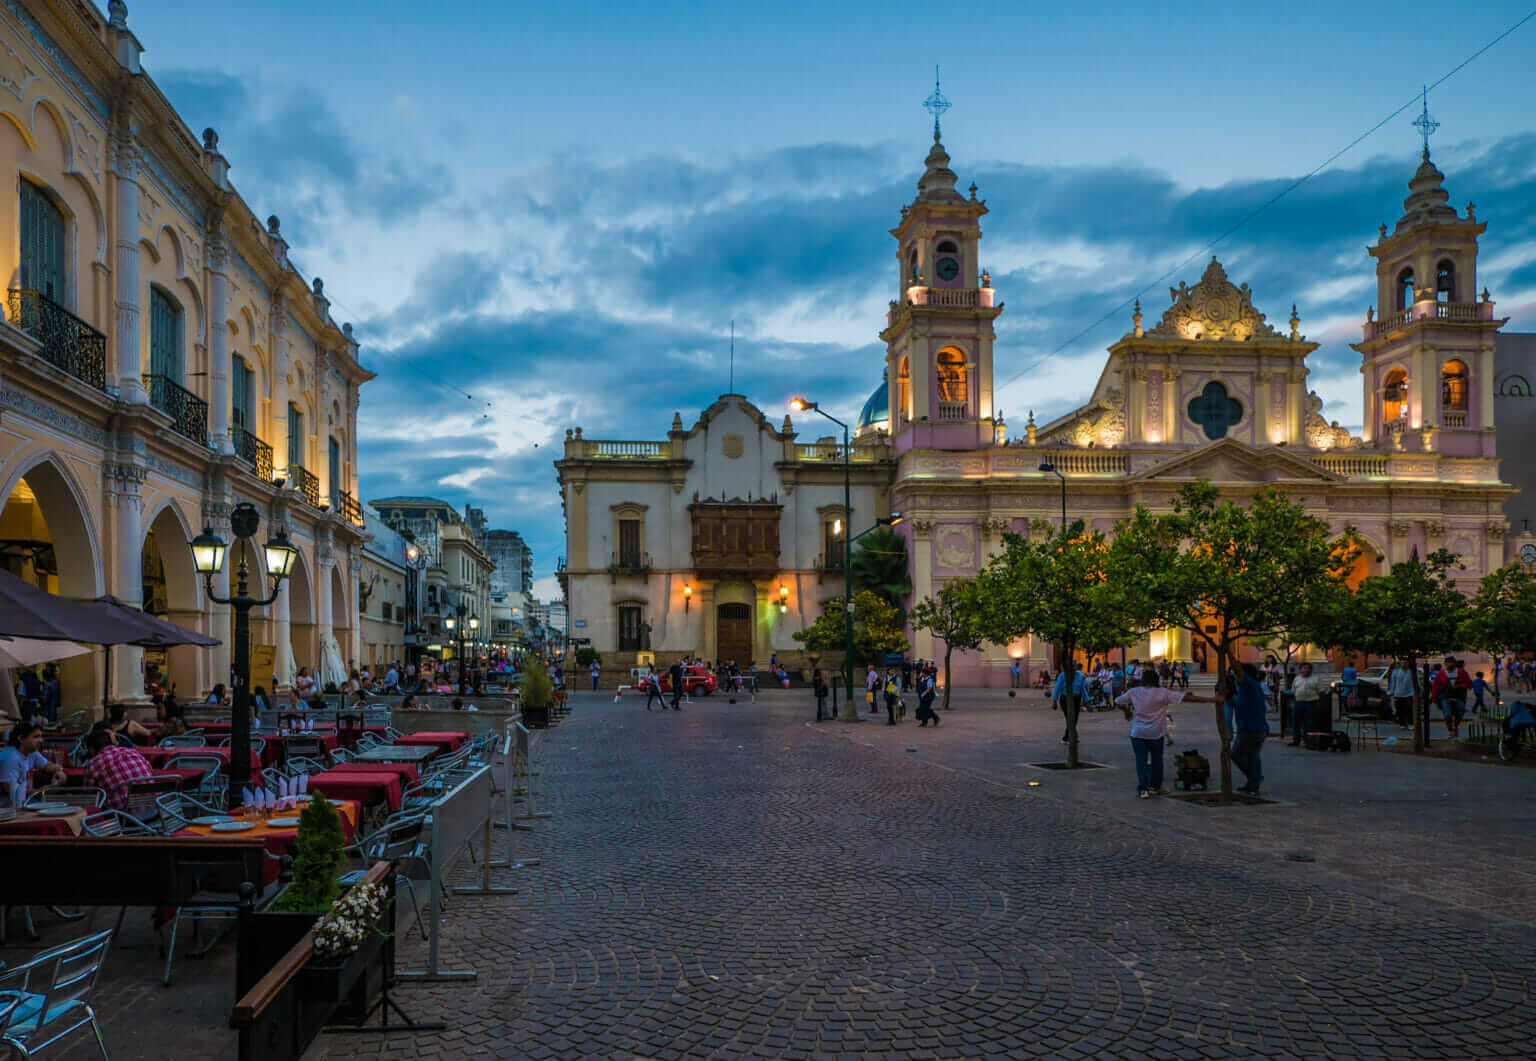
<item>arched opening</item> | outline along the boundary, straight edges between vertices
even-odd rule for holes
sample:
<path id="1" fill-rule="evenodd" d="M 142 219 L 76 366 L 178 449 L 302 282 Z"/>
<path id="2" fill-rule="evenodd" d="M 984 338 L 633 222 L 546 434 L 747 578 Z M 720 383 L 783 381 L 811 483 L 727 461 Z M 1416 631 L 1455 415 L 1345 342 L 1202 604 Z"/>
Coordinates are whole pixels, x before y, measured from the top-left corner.
<path id="1" fill-rule="evenodd" d="M 141 556 L 142 602 L 145 611 L 189 629 L 197 629 L 201 626 L 202 603 L 197 576 L 188 542 L 193 536 L 173 504 L 160 509 L 145 535 Z M 209 681 L 200 671 L 199 662 L 210 657 L 207 649 L 195 646 L 178 646 L 168 649 L 145 649 L 144 654 L 144 685 L 147 693 L 155 683 L 176 694 L 184 702 L 199 696 L 219 678 Z"/>
<path id="2" fill-rule="evenodd" d="M 898 361 L 895 411 L 902 421 L 909 421 L 912 415 L 911 404 L 910 366 L 908 356 L 904 355 Z"/>
<path id="3" fill-rule="evenodd" d="M 333 566 L 330 573 L 331 583 L 330 601 L 332 634 L 342 661 L 348 673 L 356 667 L 351 633 L 354 622 L 353 608 L 349 604 L 352 598 L 347 592 L 340 566 Z"/>
<path id="4" fill-rule="evenodd" d="M 1400 311 L 1410 308 L 1415 300 L 1414 274 L 1412 268 L 1406 268 L 1398 274 L 1396 285 L 1396 308 Z"/>
<path id="5" fill-rule="evenodd" d="M 918 251 L 914 246 L 909 253 L 908 264 L 908 279 L 910 284 L 916 284 L 919 280 L 918 257 Z"/>
<path id="6" fill-rule="evenodd" d="M 935 364 L 936 391 L 938 400 L 938 416 L 939 420 L 964 419 L 967 410 L 968 396 L 967 368 L 963 354 L 954 348 L 945 348 L 939 352 Z"/>
<path id="7" fill-rule="evenodd" d="M 1449 260 L 1442 260 L 1437 267 L 1436 288 L 1436 300 L 1441 303 L 1455 302 L 1455 277 L 1454 264 Z"/>
<path id="8" fill-rule="evenodd" d="M 1443 363 L 1441 373 L 1441 391 L 1442 411 L 1466 412 L 1468 408 L 1469 394 L 1469 378 L 1467 365 L 1462 360 L 1454 359 Z"/>
<path id="9" fill-rule="evenodd" d="M 48 592 L 65 597 L 92 598 L 104 593 L 101 566 L 82 501 L 58 465 L 50 458 L 26 470 L 11 486 L 0 514 L 0 556 L 7 570 Z M 101 662 L 98 654 L 92 653 L 62 661 L 58 667 L 61 686 L 61 706 L 67 711 L 101 702 Z"/>
<path id="10" fill-rule="evenodd" d="M 285 591 L 289 595 L 290 641 L 295 668 L 307 668 L 310 675 L 315 675 L 319 657 L 316 642 L 315 610 L 312 584 L 302 550 L 294 563 Z"/>
<path id="11" fill-rule="evenodd" d="M 1389 371 L 1384 381 L 1382 391 L 1382 418 L 1384 424 L 1403 419 L 1407 411 L 1407 372 L 1401 367 L 1395 367 Z"/>

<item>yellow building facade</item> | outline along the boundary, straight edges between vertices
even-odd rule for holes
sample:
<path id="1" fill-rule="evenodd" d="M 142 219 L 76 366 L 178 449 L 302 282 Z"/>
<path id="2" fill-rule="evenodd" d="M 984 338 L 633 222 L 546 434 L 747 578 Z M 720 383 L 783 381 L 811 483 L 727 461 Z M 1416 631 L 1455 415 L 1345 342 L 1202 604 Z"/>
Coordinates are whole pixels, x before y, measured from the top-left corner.
<path id="1" fill-rule="evenodd" d="M 231 609 L 211 602 L 194 572 L 188 541 L 207 525 L 230 541 L 229 512 L 240 501 L 256 505 L 266 532 L 284 526 L 301 554 L 274 605 L 252 612 L 253 684 L 286 683 L 298 667 L 344 666 L 358 657 L 357 578 L 364 532 L 357 497 L 356 425 L 360 386 L 373 376 L 360 366 L 351 329 L 333 322 L 321 280 L 305 281 L 289 261 L 277 217 L 260 222 L 232 185 L 215 130 L 195 137 L 138 63 L 142 48 L 117 1 L 103 20 L 89 5 L 13 1 L 0 5 L 0 161 L 11 177 L 9 190 L 0 189 L 0 265 L 7 287 L 0 341 L 0 546 L 9 570 L 61 596 L 90 597 L 108 593 L 224 641 L 214 650 L 172 650 L 164 659 L 133 648 L 115 648 L 105 691 L 100 655 L 80 657 L 61 666 L 66 709 L 111 699 L 142 702 L 148 676 L 188 699 L 229 678 Z M 255 594 L 268 589 L 260 549 L 231 549 L 231 566 L 246 560 Z M 215 581 L 216 595 L 230 592 L 228 570 Z"/>

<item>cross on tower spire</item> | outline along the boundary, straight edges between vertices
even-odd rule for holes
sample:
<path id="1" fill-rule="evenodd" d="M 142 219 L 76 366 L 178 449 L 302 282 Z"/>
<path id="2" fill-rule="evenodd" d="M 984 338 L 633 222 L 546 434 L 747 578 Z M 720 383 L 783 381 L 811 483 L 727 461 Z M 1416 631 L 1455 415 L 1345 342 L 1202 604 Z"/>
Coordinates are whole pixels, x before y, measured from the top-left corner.
<path id="1" fill-rule="evenodd" d="M 942 94 L 940 87 L 939 66 L 935 65 L 935 87 L 931 96 L 923 102 L 923 107 L 933 115 L 934 121 L 934 141 L 940 141 L 940 120 L 942 116 L 952 105 L 948 99 Z"/>
<path id="2" fill-rule="evenodd" d="M 1423 155 L 1426 160 L 1429 156 L 1429 138 L 1438 128 L 1440 123 L 1432 119 L 1427 109 L 1427 85 L 1422 89 L 1421 96 L 1422 102 L 1421 113 L 1412 123 L 1421 133 L 1423 141 Z"/>

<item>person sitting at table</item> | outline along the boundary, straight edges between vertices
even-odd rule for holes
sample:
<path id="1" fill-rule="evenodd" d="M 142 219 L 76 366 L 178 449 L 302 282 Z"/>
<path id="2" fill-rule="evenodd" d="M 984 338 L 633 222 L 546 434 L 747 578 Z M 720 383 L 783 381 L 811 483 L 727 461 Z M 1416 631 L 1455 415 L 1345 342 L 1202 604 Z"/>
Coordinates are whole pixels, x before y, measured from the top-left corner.
<path id="1" fill-rule="evenodd" d="M 322 693 L 315 692 L 305 701 L 305 705 L 308 709 L 320 711 L 325 710 L 328 706 Z"/>
<path id="2" fill-rule="evenodd" d="M 64 780 L 63 767 L 49 761 L 40 751 L 43 741 L 42 727 L 36 723 L 25 720 L 11 729 L 6 747 L 0 751 L 0 807 L 20 807 L 25 803 L 31 790 L 31 782 L 34 772 L 41 772 L 44 786 Z"/>
<path id="3" fill-rule="evenodd" d="M 224 704 L 225 686 L 221 683 L 217 683 L 213 688 L 208 697 L 205 703 L 214 704 Z"/>
<path id="4" fill-rule="evenodd" d="M 414 693 L 410 693 L 405 696 L 402 701 L 399 709 L 403 711 L 418 710 L 422 709 L 418 701 L 418 696 Z"/>
<path id="5" fill-rule="evenodd" d="M 115 809 L 124 809 L 131 781 L 154 776 L 154 769 L 136 748 L 121 746 L 113 743 L 112 732 L 106 724 L 98 724 L 86 737 L 86 746 L 89 756 L 85 764 L 85 784 L 89 787 L 101 788 L 106 794 L 106 806 Z"/>
<path id="6" fill-rule="evenodd" d="M 140 741 L 152 743 L 152 736 L 149 730 L 138 722 L 126 717 L 126 706 L 121 704 L 113 704 L 108 707 L 108 717 L 101 725 L 109 729 L 114 738 L 121 744 L 132 744 Z"/>
<path id="7" fill-rule="evenodd" d="M 253 709 L 259 718 L 260 714 L 268 711 L 270 706 L 267 697 L 266 689 L 262 686 L 256 686 L 254 690 L 252 704 Z"/>

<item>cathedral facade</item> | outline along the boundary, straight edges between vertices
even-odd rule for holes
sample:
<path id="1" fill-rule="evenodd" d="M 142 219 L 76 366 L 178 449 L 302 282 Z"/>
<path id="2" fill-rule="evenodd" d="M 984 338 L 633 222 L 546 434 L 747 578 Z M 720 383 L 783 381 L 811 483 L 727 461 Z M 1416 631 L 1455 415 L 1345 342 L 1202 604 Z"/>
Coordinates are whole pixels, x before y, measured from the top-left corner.
<path id="1" fill-rule="evenodd" d="M 1293 305 L 1285 322 L 1273 324 L 1214 258 L 1195 283 L 1181 282 L 1155 322 L 1137 304 L 1129 331 L 1113 344 L 1087 403 L 1012 440 L 994 404 L 994 323 L 1005 308 L 979 264 L 980 220 L 988 211 L 973 184 L 964 195 L 937 132 L 913 201 L 894 227 L 897 290 L 884 324 L 885 379 L 864 409 L 850 453 L 858 488 L 850 514 L 841 503 L 841 452 L 834 439 L 798 444 L 789 418 L 777 430 L 740 396 L 725 395 L 687 431 L 677 417 L 667 442 L 594 442 L 570 432 L 559 468 L 567 519 L 567 589 L 575 635 L 601 649 L 724 657 L 723 647 L 759 660 L 794 650 L 793 631 L 814 620 L 823 600 L 842 593 L 837 527 L 864 528 L 889 509 L 903 513 L 915 601 L 980 570 L 1001 547 L 1003 534 L 1046 535 L 1066 516 L 1107 532 L 1140 504 L 1163 510 L 1183 484 L 1205 478 L 1237 500 L 1265 485 L 1283 490 L 1338 531 L 1353 526 L 1371 547 L 1357 574 L 1445 546 L 1461 556 L 1465 586 L 1515 556 L 1531 536 L 1509 533 L 1504 506 L 1516 489 L 1500 478 L 1495 419 L 1494 350 L 1502 324 L 1487 290 L 1477 293 L 1477 242 L 1485 223 L 1453 207 L 1427 151 L 1411 180 L 1402 218 L 1367 250 L 1376 261 L 1378 308 L 1369 312 L 1361 333 L 1362 432 L 1357 436 L 1322 417 L 1322 400 L 1308 388 L 1308 342 Z M 1027 639 L 965 655 L 956 679 L 964 685 L 1006 685 L 1013 658 L 1031 667 L 1055 664 L 1048 647 Z M 1189 630 L 1156 631 L 1128 651 L 1135 656 L 1200 660 L 1200 646 Z M 757 630 L 747 642 L 732 629 L 726 605 L 748 605 Z M 927 633 L 912 633 L 912 655 L 931 659 L 943 651 Z"/>

